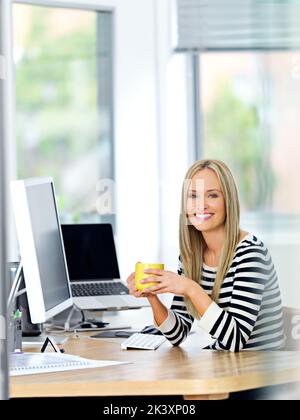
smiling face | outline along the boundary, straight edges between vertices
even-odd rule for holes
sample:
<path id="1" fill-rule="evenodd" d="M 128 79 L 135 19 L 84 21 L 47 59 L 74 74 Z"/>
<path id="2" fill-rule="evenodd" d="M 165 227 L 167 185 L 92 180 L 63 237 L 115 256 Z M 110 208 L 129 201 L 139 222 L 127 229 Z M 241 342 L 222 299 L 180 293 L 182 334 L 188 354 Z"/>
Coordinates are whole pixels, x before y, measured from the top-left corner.
<path id="1" fill-rule="evenodd" d="M 215 172 L 209 168 L 205 168 L 196 173 L 192 178 L 187 191 L 187 212 L 189 223 L 193 225 L 198 230 L 202 232 L 210 232 L 224 226 L 226 215 L 225 201 L 224 198 L 219 180 Z"/>

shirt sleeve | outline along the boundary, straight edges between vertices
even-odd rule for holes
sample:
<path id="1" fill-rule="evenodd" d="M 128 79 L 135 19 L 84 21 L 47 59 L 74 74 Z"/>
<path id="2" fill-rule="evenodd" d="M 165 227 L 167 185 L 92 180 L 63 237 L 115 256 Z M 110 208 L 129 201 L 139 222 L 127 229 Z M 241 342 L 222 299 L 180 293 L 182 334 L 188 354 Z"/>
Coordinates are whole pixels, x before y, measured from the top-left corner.
<path id="1" fill-rule="evenodd" d="M 159 329 L 163 334 L 171 343 L 172 345 L 176 346 L 185 340 L 189 333 L 191 329 L 194 319 L 187 309 L 183 296 L 175 295 L 173 299 L 171 307 L 168 311 L 168 316 L 166 320 L 159 326 L 155 323 L 155 327 Z M 177 272 L 179 275 L 183 275 L 183 269 L 181 261 L 179 259 L 179 264 Z"/>
<path id="2" fill-rule="evenodd" d="M 267 251 L 253 249 L 247 252 L 237 266 L 235 273 L 232 295 L 229 306 L 226 310 L 222 309 L 217 303 L 213 302 L 211 304 L 199 321 L 197 321 L 196 329 L 205 330 L 215 339 L 214 348 L 236 352 L 242 350 L 250 337 L 259 315 L 261 308 L 264 289 L 270 278 L 274 276 L 275 270 L 270 256 Z"/>

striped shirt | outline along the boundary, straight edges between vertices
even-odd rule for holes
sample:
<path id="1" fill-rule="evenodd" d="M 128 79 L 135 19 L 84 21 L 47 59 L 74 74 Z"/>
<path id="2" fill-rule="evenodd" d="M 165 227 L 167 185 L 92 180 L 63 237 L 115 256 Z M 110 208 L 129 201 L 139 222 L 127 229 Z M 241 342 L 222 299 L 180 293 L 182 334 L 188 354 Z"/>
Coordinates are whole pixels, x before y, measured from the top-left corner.
<path id="1" fill-rule="evenodd" d="M 186 307 L 183 296 L 174 296 L 171 307 L 168 311 L 168 318 L 159 326 L 155 326 L 175 347 L 184 341 L 191 329 L 193 322 L 198 323 L 194 326 L 198 332 L 205 331 L 213 338 L 212 344 L 205 348 L 235 352 L 243 350 L 277 350 L 284 347 L 285 339 L 283 329 L 283 320 L 281 298 L 277 276 L 271 257 L 263 242 L 253 235 L 249 233 L 238 245 L 231 265 L 221 287 L 218 303 L 212 302 L 200 320 L 195 320 Z M 203 264 L 201 285 L 207 294 L 211 296 L 217 269 Z M 183 275 L 183 266 L 179 260 L 178 274 Z M 149 329 L 143 332 L 150 332 Z"/>

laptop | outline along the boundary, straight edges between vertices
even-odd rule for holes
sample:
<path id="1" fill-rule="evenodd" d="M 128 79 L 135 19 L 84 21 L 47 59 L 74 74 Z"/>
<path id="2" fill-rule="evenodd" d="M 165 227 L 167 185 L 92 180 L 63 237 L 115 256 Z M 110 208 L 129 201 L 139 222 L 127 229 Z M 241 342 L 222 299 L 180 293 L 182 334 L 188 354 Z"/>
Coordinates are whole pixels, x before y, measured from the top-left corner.
<path id="1" fill-rule="evenodd" d="M 121 281 L 112 227 L 110 224 L 63 224 L 61 225 L 70 282 L 74 304 L 83 310 L 100 310 L 131 309 L 149 306 L 149 301 L 145 298 L 136 298 L 130 295 L 126 283 Z"/>

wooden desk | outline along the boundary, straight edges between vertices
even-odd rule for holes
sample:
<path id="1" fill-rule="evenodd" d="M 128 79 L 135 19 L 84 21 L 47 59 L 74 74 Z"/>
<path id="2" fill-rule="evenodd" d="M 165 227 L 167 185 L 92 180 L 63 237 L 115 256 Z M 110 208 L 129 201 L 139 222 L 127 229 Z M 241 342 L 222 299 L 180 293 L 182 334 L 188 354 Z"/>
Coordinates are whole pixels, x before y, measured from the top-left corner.
<path id="1" fill-rule="evenodd" d="M 120 342 L 125 339 L 108 339 L 94 340 L 84 337 L 77 339 L 72 337 L 64 347 L 68 353 L 96 359 L 107 359 L 134 362 L 127 365 L 64 372 L 11 378 L 10 385 L 10 397 L 17 397 L 93 396 L 172 395 L 183 395 L 185 399 L 225 399 L 232 392 L 252 389 L 265 386 L 300 381 L 300 352 L 244 352 L 238 353 L 220 352 L 205 350 L 199 350 L 195 342 L 197 337 L 194 333 L 179 347 L 173 347 L 168 343 L 163 344 L 157 351 L 120 350 Z"/>

